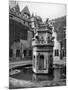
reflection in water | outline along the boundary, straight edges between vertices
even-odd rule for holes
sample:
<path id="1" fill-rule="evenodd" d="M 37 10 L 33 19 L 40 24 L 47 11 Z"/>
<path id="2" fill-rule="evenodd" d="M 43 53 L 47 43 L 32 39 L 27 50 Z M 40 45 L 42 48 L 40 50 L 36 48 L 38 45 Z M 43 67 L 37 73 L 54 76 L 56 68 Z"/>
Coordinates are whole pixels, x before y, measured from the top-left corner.
<path id="1" fill-rule="evenodd" d="M 64 68 L 60 68 L 58 69 L 54 69 L 54 80 L 57 80 L 66 78 L 66 74 Z"/>
<path id="2" fill-rule="evenodd" d="M 42 81 L 47 80 L 45 81 L 49 80 L 53 80 L 53 75 L 39 75 L 33 74 L 32 77 L 32 81 Z"/>
<path id="3" fill-rule="evenodd" d="M 61 74 L 60 69 L 54 69 L 54 80 L 59 80 L 61 76 Z"/>
<path id="4" fill-rule="evenodd" d="M 11 77 L 22 80 L 33 81 L 47 81 L 56 80 L 54 81 L 66 78 L 65 76 L 67 75 L 65 74 L 63 68 L 54 69 L 52 73 L 52 70 L 49 74 L 45 74 L 41 75 L 43 74 L 37 75 L 34 73 L 33 74 L 32 67 L 28 68 L 30 67 L 26 68 L 20 69 L 22 71 L 16 74 L 12 75 L 11 76 Z"/>

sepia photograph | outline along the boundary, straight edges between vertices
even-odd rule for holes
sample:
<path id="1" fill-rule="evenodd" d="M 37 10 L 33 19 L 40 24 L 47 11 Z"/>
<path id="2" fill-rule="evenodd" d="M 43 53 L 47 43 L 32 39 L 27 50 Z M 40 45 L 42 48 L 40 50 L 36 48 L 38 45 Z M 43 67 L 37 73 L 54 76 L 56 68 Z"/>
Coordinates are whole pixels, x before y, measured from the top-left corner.
<path id="1" fill-rule="evenodd" d="M 54 3 L 35 2 L 27 1 L 21 1 L 9 0 L 9 89 L 15 89 L 32 88 L 49 87 L 62 86 L 66 86 L 66 16 L 66 4 Z"/>

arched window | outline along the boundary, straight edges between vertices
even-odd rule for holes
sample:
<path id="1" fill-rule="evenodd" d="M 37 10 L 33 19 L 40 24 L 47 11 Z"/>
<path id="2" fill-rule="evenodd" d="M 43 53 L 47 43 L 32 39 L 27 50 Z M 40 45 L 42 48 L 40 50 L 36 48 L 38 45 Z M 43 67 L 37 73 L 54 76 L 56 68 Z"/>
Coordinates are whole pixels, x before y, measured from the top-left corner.
<path id="1" fill-rule="evenodd" d="M 32 56 L 32 50 L 29 50 L 29 56 Z"/>
<path id="2" fill-rule="evenodd" d="M 55 51 L 55 56 L 59 56 L 59 50 L 57 48 Z"/>
<path id="3" fill-rule="evenodd" d="M 16 57 L 20 57 L 20 50 L 18 48 L 16 51 Z"/>
<path id="4" fill-rule="evenodd" d="M 9 57 L 12 57 L 13 55 L 13 49 L 10 49 L 9 52 Z"/>
<path id="5" fill-rule="evenodd" d="M 28 55 L 27 54 L 27 50 L 24 50 L 24 56 Z"/>

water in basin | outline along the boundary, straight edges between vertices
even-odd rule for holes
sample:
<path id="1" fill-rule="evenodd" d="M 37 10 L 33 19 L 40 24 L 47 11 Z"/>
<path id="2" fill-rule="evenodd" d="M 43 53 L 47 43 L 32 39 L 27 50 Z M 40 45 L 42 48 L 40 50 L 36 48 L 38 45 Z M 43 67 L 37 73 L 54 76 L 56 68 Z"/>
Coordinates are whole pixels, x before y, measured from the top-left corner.
<path id="1" fill-rule="evenodd" d="M 17 69 L 21 71 L 20 72 L 9 76 L 11 76 L 11 77 L 21 80 L 34 81 L 38 82 L 36 81 L 40 82 L 38 81 L 43 81 L 47 80 L 48 81 L 54 80 L 57 81 L 55 80 L 65 79 L 66 78 L 65 69 L 63 68 L 57 68 L 52 70 L 54 71 L 49 74 L 42 74 L 44 75 L 40 74 L 42 75 L 36 75 L 34 72 L 33 74 L 32 67 L 19 67 L 21 68 L 16 68 L 13 70 Z"/>

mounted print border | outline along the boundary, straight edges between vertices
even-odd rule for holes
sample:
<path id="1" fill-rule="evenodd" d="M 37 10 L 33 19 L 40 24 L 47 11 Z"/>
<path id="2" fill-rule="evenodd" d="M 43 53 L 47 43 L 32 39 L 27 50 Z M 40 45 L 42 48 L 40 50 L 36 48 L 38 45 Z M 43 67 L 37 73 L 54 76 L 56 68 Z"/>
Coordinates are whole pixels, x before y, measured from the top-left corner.
<path id="1" fill-rule="evenodd" d="M 60 86 L 66 86 L 66 4 L 41 3 L 32 2 L 24 1 L 19 1 L 9 0 L 9 88 L 12 89 L 28 88 L 41 87 Z"/>

